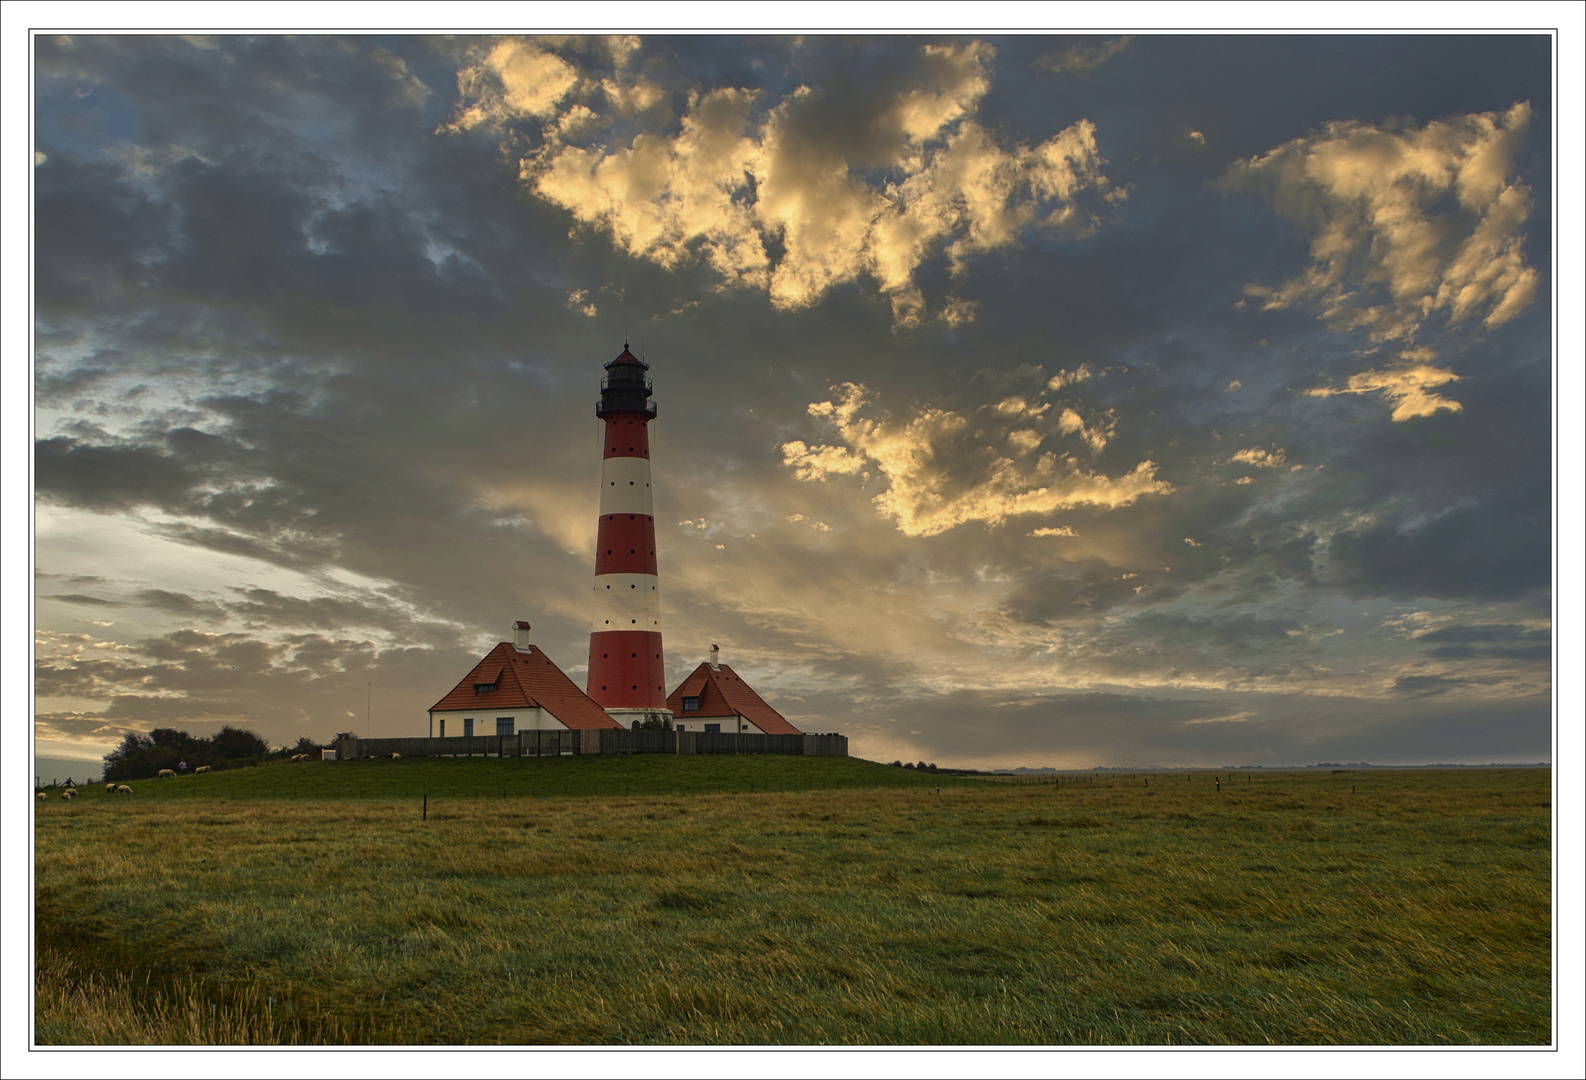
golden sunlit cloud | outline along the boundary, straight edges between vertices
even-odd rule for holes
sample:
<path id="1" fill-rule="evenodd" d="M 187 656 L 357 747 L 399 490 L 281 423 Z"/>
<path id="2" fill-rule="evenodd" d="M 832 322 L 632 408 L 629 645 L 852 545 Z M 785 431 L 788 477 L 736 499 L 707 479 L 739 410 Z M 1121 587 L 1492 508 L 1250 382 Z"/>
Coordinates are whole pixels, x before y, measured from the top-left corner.
<path id="1" fill-rule="evenodd" d="M 1260 468 L 1277 468 L 1283 466 L 1286 462 L 1286 452 L 1280 448 L 1273 451 L 1257 448 L 1250 448 L 1235 453 L 1226 463 L 1240 463 Z"/>
<path id="2" fill-rule="evenodd" d="M 555 113 L 557 105 L 578 82 L 578 72 L 553 52 L 543 50 L 533 40 L 509 38 L 497 42 L 477 63 L 459 68 L 458 79 L 460 97 L 474 101 L 448 127 L 457 131 L 491 123 L 499 123 L 513 116 L 549 116 Z"/>
<path id="3" fill-rule="evenodd" d="M 1266 191 L 1278 213 L 1312 231 L 1311 265 L 1303 274 L 1280 286 L 1247 285 L 1246 294 L 1262 299 L 1265 309 L 1284 309 L 1300 302 L 1316 306 L 1327 323 L 1339 329 L 1364 329 L 1376 340 L 1412 338 L 1429 315 L 1443 311 L 1454 324 L 1477 316 L 1490 328 L 1506 322 L 1534 301 L 1540 277 L 1524 260 L 1522 227 L 1531 207 L 1530 189 L 1512 177 L 1515 156 L 1529 129 L 1531 106 L 1521 101 L 1506 112 L 1472 114 L 1429 123 L 1424 127 L 1387 130 L 1355 121 L 1331 122 L 1320 135 L 1290 141 L 1262 156 L 1235 165 L 1223 180 L 1228 189 Z"/>
<path id="4" fill-rule="evenodd" d="M 958 276 L 971 256 L 1014 245 L 1027 228 L 1085 230 L 1093 221 L 1077 210 L 1081 192 L 1120 198 L 1102 173 L 1093 124 L 1083 119 L 1036 146 L 1009 145 L 971 117 L 990 85 L 991 45 L 924 45 L 903 87 L 856 103 L 870 113 L 863 147 L 845 145 L 822 119 L 820 92 L 801 86 L 753 120 L 757 91 L 734 87 L 694 93 L 679 126 L 665 109 L 662 90 L 620 70 L 594 84 L 611 113 L 641 120 L 654 107 L 661 122 L 621 145 L 604 142 L 610 128 L 587 103 L 567 100 L 581 77 L 572 66 L 536 42 L 507 38 L 458 76 L 464 106 L 446 129 L 505 128 L 512 121 L 544 119 L 539 147 L 521 157 L 520 177 L 537 195 L 568 210 L 579 224 L 606 231 L 627 253 L 672 268 L 700 258 L 718 274 L 724 287 L 763 288 L 778 309 L 806 308 L 836 286 L 868 274 L 892 303 L 895 326 L 917 326 L 926 315 L 926 301 L 914 277 L 923 262 L 942 253 Z M 951 326 L 973 320 L 978 305 L 949 295 L 934 314 Z M 766 248 L 773 236 L 784 252 L 774 263 Z"/>
<path id="5" fill-rule="evenodd" d="M 1431 415 L 1440 410 L 1462 412 L 1462 405 L 1458 402 L 1431 392 L 1431 388 L 1458 381 L 1460 377 L 1448 370 L 1412 361 L 1406 364 L 1383 371 L 1367 371 L 1350 377 L 1346 386 L 1341 388 L 1317 388 L 1305 391 L 1307 397 L 1326 397 L 1343 394 L 1362 394 L 1378 392 L 1396 405 L 1390 419 L 1397 422 Z"/>
<path id="6" fill-rule="evenodd" d="M 871 467 L 888 481 L 888 489 L 873 498 L 874 504 L 907 536 L 931 536 L 975 520 L 994 526 L 1013 516 L 1050 513 L 1083 505 L 1107 508 L 1123 507 L 1146 495 L 1169 494 L 1174 488 L 1156 477 L 1157 464 L 1143 460 L 1131 471 L 1116 479 L 1083 470 L 1073 460 L 1049 452 L 1022 463 L 995 451 L 1004 438 L 992 438 L 984 429 L 1008 413 L 996 407 L 983 409 L 973 429 L 968 417 L 948 410 L 927 407 L 912 419 L 902 422 L 861 416 L 867 404 L 864 386 L 847 382 L 833 388 L 833 400 L 811 404 L 809 413 L 833 425 L 843 445 L 812 446 L 797 440 L 782 445 L 784 462 L 801 481 L 823 481 L 834 475 L 867 474 Z M 1070 409 L 1059 422 L 1060 428 L 1069 424 Z"/>
<path id="7" fill-rule="evenodd" d="M 1048 381 L 1047 386 L 1050 390 L 1057 391 L 1068 385 L 1073 385 L 1089 379 L 1092 373 L 1090 367 L 1086 364 L 1082 364 L 1072 371 L 1065 369 L 1061 370 Z"/>
<path id="8" fill-rule="evenodd" d="M 1182 721 L 1187 726 L 1221 723 L 1241 723 L 1248 722 L 1257 718 L 1257 713 L 1248 710 L 1205 718 Z"/>
<path id="9" fill-rule="evenodd" d="M 1115 414 L 1110 411 L 1099 420 L 1089 425 L 1073 408 L 1067 408 L 1059 415 L 1059 428 L 1062 433 L 1076 435 L 1089 445 L 1093 453 L 1100 453 L 1113 435 L 1116 425 Z"/>
<path id="10" fill-rule="evenodd" d="M 1077 44 L 1059 52 L 1038 58 L 1031 66 L 1061 74 L 1068 74 L 1082 78 L 1090 74 L 1128 46 L 1133 37 L 1126 35 L 1097 43 Z"/>

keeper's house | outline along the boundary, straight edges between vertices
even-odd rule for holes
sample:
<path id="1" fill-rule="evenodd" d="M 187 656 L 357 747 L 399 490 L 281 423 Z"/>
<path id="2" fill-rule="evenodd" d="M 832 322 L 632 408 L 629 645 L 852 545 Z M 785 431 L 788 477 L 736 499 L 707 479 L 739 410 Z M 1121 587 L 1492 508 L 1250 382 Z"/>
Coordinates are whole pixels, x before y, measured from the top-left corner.
<path id="1" fill-rule="evenodd" d="M 619 723 L 575 685 L 541 650 L 529 642 L 530 624 L 519 620 L 514 626 L 514 641 L 498 643 L 455 688 L 429 709 L 429 737 L 511 735 L 526 731 L 556 731 L 623 728 Z"/>
<path id="2" fill-rule="evenodd" d="M 803 733 L 764 700 L 728 666 L 720 663 L 718 646 L 712 645 L 709 661 L 698 666 L 666 700 L 678 731 L 782 735 Z"/>

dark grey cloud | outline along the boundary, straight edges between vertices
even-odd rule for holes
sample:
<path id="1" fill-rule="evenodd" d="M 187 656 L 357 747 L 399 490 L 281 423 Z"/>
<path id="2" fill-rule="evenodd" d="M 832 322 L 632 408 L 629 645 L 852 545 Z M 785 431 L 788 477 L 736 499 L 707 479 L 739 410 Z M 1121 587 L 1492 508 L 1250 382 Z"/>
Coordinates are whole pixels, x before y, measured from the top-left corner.
<path id="1" fill-rule="evenodd" d="M 1395 680 L 1394 689 L 1396 693 L 1419 697 L 1439 695 L 1470 685 L 1472 680 L 1426 675 L 1424 676 L 1402 676 Z"/>
<path id="2" fill-rule="evenodd" d="M 138 290 L 159 281 L 158 265 L 168 254 L 175 209 L 124 183 L 124 169 L 106 162 L 85 162 L 70 153 L 55 153 L 35 169 L 35 231 L 45 241 L 36 245 L 34 276 L 38 310 L 45 321 L 73 313 L 87 315 L 100 305 L 124 306 Z"/>
<path id="3" fill-rule="evenodd" d="M 471 661 L 465 651 L 375 647 L 371 642 L 339 636 L 297 633 L 274 643 L 242 633 L 215 634 L 185 629 L 142 641 L 135 652 L 108 657 L 79 657 L 69 664 L 40 663 L 35 675 L 40 697 L 67 697 L 103 703 L 96 714 L 49 712 L 43 717 L 53 730 L 87 736 L 102 727 L 118 730 L 177 725 L 199 733 L 238 720 L 278 741 L 290 741 L 289 732 L 321 737 L 326 730 L 365 730 L 366 705 L 372 698 L 374 731 L 395 733 L 410 727 L 432 701 L 425 700 L 417 708 L 389 691 L 411 674 L 434 684 L 452 679 L 434 695 L 437 700 Z"/>
<path id="4" fill-rule="evenodd" d="M 152 609 L 188 618 L 215 621 L 225 618 L 225 610 L 223 606 L 212 601 L 199 600 L 187 594 L 161 589 L 142 589 L 135 594 L 136 601 Z"/>
<path id="5" fill-rule="evenodd" d="M 1448 626 L 1417 635 L 1415 639 L 1418 644 L 1434 644 L 1427 654 L 1436 659 L 1466 659 L 1483 658 L 1522 661 L 1546 661 L 1552 658 L 1552 630 L 1512 624 L 1468 624 Z"/>
<path id="6" fill-rule="evenodd" d="M 1547 587 L 1551 579 L 1551 513 L 1533 500 L 1502 492 L 1472 508 L 1454 508 L 1418 528 L 1387 524 L 1338 533 L 1331 541 L 1330 552 L 1341 585 L 1356 595 L 1509 598 Z"/>
<path id="7" fill-rule="evenodd" d="M 200 480 L 197 472 L 150 446 L 107 446 L 87 444 L 65 437 L 40 439 L 35 445 L 35 484 L 40 494 L 72 504 L 104 510 L 146 504 L 167 507 L 177 503 Z"/>
<path id="8" fill-rule="evenodd" d="M 86 606 L 104 606 L 115 607 L 124 606 L 124 602 L 106 599 L 86 594 L 41 594 L 39 599 L 47 599 Z"/>

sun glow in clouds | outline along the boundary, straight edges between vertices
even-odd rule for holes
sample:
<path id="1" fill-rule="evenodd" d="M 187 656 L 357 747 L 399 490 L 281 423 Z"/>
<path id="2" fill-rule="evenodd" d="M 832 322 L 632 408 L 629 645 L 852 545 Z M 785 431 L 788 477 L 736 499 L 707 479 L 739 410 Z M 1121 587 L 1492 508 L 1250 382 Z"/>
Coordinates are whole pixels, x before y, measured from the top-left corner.
<path id="1" fill-rule="evenodd" d="M 1307 397 L 1326 397 L 1344 394 L 1363 394 L 1379 392 L 1395 405 L 1391 418 L 1396 422 L 1429 416 L 1440 410 L 1460 412 L 1463 406 L 1458 402 L 1431 392 L 1431 388 L 1459 381 L 1459 377 L 1451 371 L 1412 360 L 1408 363 L 1382 371 L 1366 371 L 1350 377 L 1344 388 L 1316 388 L 1305 391 Z M 1414 350 L 1409 356 L 1424 354 L 1426 350 Z"/>
<path id="2" fill-rule="evenodd" d="M 1383 129 L 1352 120 L 1329 123 L 1318 136 L 1292 140 L 1264 155 L 1236 165 L 1223 180 L 1227 188 L 1267 192 L 1279 214 L 1313 231 L 1310 268 L 1276 289 L 1254 283 L 1245 289 L 1268 309 L 1283 309 L 1301 302 L 1317 306 L 1325 322 L 1340 329 L 1364 329 L 1376 340 L 1412 338 L 1432 312 L 1443 312 L 1453 324 L 1478 316 L 1489 329 L 1505 323 L 1533 302 L 1539 285 L 1538 273 L 1524 262 L 1522 229 L 1531 208 L 1530 188 L 1510 176 L 1530 123 L 1530 105 L 1522 101 L 1504 113 L 1471 114 L 1428 123 L 1424 128 Z"/>
<path id="3" fill-rule="evenodd" d="M 1081 196 L 1122 199 L 1102 173 L 1093 124 L 1082 119 L 1035 146 L 1011 145 L 973 118 L 990 85 L 994 48 L 983 43 L 923 45 L 906 76 L 890 89 L 843 102 L 868 113 L 862 145 L 846 145 L 823 118 L 831 103 L 823 91 L 802 85 L 777 102 L 763 102 L 759 90 L 745 87 L 687 88 L 688 108 L 675 128 L 665 106 L 666 90 L 622 70 L 600 81 L 580 74 L 542 42 L 501 40 L 460 73 L 458 83 L 465 104 L 445 130 L 500 129 L 531 120 L 540 128 L 538 145 L 521 156 L 521 179 L 537 195 L 568 210 L 578 224 L 606 231 L 626 253 L 672 268 L 703 259 L 726 286 L 765 289 L 778 309 L 806 308 L 836 286 L 869 274 L 891 302 L 897 326 L 919 325 L 927 306 L 914 274 L 927 259 L 944 254 L 956 278 L 972 256 L 1015 245 L 1027 229 L 1084 231 L 1095 217 L 1081 209 Z M 972 320 L 976 304 L 949 294 L 934 314 L 952 326 Z M 611 132 L 617 116 L 641 127 L 626 143 Z M 785 253 L 774 262 L 766 248 L 772 237 Z"/>
<path id="4" fill-rule="evenodd" d="M 980 433 L 1013 412 L 1018 423 L 1032 420 L 1028 410 L 982 409 L 973 428 L 968 417 L 949 410 L 928 407 L 906 422 L 862 416 L 867 404 L 863 385 L 847 383 L 834 387 L 834 399 L 809 405 L 809 414 L 834 426 L 842 444 L 810 446 L 799 439 L 783 444 L 783 460 L 799 480 L 818 482 L 835 475 L 868 475 L 872 469 L 886 479 L 889 486 L 872 500 L 908 536 L 931 536 L 975 520 L 996 526 L 1013 516 L 1050 513 L 1079 506 L 1114 508 L 1128 505 L 1143 496 L 1169 494 L 1174 488 L 1156 477 L 1157 465 L 1149 460 L 1139 462 L 1132 471 L 1114 479 L 1079 467 L 1073 458 L 1047 451 L 1033 461 L 1005 457 L 993 448 L 1000 441 Z M 1059 433 L 1077 433 L 1093 444 L 1099 436 L 1068 409 L 1058 421 Z"/>

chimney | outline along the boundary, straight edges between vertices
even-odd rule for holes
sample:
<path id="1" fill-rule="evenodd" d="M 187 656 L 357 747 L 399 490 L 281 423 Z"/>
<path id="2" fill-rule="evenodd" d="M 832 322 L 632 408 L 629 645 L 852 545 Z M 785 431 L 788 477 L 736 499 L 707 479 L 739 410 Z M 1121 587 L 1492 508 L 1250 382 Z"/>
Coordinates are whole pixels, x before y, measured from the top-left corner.
<path id="1" fill-rule="evenodd" d="M 713 643 L 710 649 L 710 659 L 709 661 L 711 670 L 715 671 L 719 671 L 719 665 L 720 653 L 719 646 Z"/>
<path id="2" fill-rule="evenodd" d="M 530 639 L 530 622 L 518 620 L 514 624 L 514 646 L 518 652 L 531 652 Z"/>

